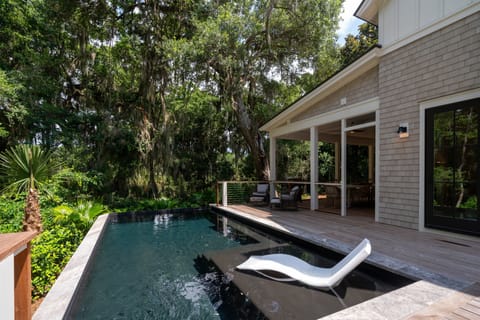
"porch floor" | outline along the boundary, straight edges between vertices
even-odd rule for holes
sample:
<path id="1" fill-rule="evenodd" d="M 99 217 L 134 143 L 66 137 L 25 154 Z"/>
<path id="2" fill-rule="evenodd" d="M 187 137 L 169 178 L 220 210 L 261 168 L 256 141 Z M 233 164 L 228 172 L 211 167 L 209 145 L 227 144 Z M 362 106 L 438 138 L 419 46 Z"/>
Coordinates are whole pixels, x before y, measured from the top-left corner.
<path id="1" fill-rule="evenodd" d="M 472 293 L 468 288 L 477 287 L 476 283 L 480 281 L 480 238 L 456 236 L 407 229 L 375 222 L 373 217 L 359 213 L 344 217 L 334 214 L 301 209 L 292 211 L 273 209 L 266 207 L 255 207 L 244 205 L 230 205 L 226 207 L 213 207 L 274 228 L 339 252 L 347 253 L 365 237 L 372 242 L 373 252 L 367 261 L 372 264 L 419 281 L 414 284 L 408 289 L 402 288 L 396 291 L 401 292 L 401 298 L 393 293 L 387 294 L 380 306 L 370 301 L 349 309 L 356 309 L 349 314 L 347 309 L 335 315 L 328 316 L 327 319 L 360 319 L 362 315 L 372 318 L 384 319 L 385 314 L 378 317 L 372 315 L 372 303 L 376 313 L 391 303 L 396 307 L 388 309 L 389 314 L 388 319 L 396 319 L 412 317 L 419 319 L 428 313 L 427 319 L 435 319 L 430 316 L 435 313 L 436 306 L 444 308 L 438 314 L 446 315 L 479 296 L 479 289 Z M 448 298 L 457 298 L 458 302 L 445 311 L 445 305 L 438 302 Z M 478 319 L 478 314 L 472 314 L 471 319 Z M 463 300 L 458 300 L 459 293 L 463 294 Z M 368 306 L 366 310 L 362 309 L 362 305 Z M 396 299 L 400 299 L 404 302 L 400 303 Z M 409 303 L 408 307 L 401 304 Z"/>

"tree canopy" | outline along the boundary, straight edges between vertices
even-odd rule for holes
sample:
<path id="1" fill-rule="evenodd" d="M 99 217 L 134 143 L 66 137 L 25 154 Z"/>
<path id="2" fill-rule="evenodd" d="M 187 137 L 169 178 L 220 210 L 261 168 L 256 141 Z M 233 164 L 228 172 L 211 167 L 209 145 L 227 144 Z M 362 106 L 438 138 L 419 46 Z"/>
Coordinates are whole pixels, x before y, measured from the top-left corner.
<path id="1" fill-rule="evenodd" d="M 52 152 L 74 171 L 83 173 L 91 181 L 96 181 L 94 193 L 98 196 L 114 194 L 124 196 L 175 196 L 210 187 L 217 179 L 248 178 L 269 178 L 265 135 L 258 128 L 276 113 L 332 74 L 354 54 L 365 50 L 363 38 L 351 38 L 343 49 L 337 47 L 335 36 L 342 0 L 313 0 L 297 1 L 275 0 L 200 1 L 192 0 L 95 1 L 81 0 L 5 0 L 0 5 L 0 151 L 21 143 L 40 144 Z M 370 34 L 369 26 L 359 32 Z"/>

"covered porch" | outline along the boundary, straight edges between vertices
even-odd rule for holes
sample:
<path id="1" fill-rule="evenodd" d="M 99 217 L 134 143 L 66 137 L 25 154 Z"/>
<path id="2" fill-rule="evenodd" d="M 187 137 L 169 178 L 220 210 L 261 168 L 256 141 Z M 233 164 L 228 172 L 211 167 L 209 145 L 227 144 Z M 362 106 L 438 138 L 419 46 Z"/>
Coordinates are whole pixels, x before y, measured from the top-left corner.
<path id="1" fill-rule="evenodd" d="M 282 156 L 279 152 L 279 145 L 285 140 L 304 142 L 308 141 L 310 147 L 309 152 L 309 181 L 292 181 L 291 184 L 303 185 L 304 194 L 308 195 L 309 203 L 301 207 L 324 212 L 336 213 L 342 216 L 361 213 L 378 221 L 378 207 L 377 203 L 379 182 L 378 177 L 378 136 L 377 124 L 378 102 L 375 98 L 348 107 L 341 111 L 332 111 L 312 118 L 300 119 L 279 127 L 271 128 L 267 125 L 262 128 L 269 132 L 270 142 L 270 148 L 269 152 L 271 181 L 270 191 L 271 197 L 275 197 L 279 182 L 285 183 L 288 178 L 279 169 L 279 163 L 278 159 Z M 333 174 L 321 174 L 319 168 L 323 165 L 322 160 L 319 156 L 319 148 L 328 144 L 333 160 Z"/>

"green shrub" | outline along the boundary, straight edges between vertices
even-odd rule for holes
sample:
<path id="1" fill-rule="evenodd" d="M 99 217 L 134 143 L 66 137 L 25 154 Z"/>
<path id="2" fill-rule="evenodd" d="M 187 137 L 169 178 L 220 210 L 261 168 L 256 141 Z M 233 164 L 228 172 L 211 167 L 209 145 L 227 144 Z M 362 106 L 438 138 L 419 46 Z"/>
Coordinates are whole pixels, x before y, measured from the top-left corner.
<path id="1" fill-rule="evenodd" d="M 0 197 L 0 233 L 5 233 L 18 232 L 22 231 L 22 220 L 23 222 L 25 199 L 20 197 L 13 199 L 5 197 Z"/>
<path id="2" fill-rule="evenodd" d="M 32 296 L 34 300 L 45 295 L 51 287 L 58 276 L 84 237 L 84 232 L 76 228 L 75 225 L 67 226 L 58 225 L 52 229 L 44 231 L 32 241 L 32 249 L 31 254 L 32 264 Z"/>
<path id="3" fill-rule="evenodd" d="M 80 200 L 75 206 L 70 206 L 66 204 L 61 205 L 54 208 L 47 208 L 43 210 L 45 231 L 32 242 L 32 295 L 34 299 L 41 297 L 46 294 L 85 236 L 97 216 L 107 211 L 103 205 L 97 202 Z"/>
<path id="4" fill-rule="evenodd" d="M 184 199 L 170 199 L 166 198 L 154 199 L 145 199 L 123 198 L 118 198 L 114 200 L 110 207 L 114 212 L 125 212 L 148 211 L 179 208 L 194 208 L 203 207 L 215 201 L 215 194 L 211 189 L 203 192 L 193 193 L 188 197 Z"/>
<path id="5" fill-rule="evenodd" d="M 58 205 L 61 198 L 42 197 L 41 210 L 44 231 L 32 241 L 31 257 L 32 261 L 32 296 L 35 300 L 45 295 L 51 287 L 83 239 L 97 216 L 107 212 L 107 207 L 97 201 L 80 200 L 75 204 L 65 203 Z M 115 212 L 131 211 L 159 210 L 173 208 L 199 207 L 214 202 L 214 191 L 207 191 L 200 193 L 193 193 L 185 200 L 161 198 L 156 200 L 152 199 L 117 199 L 113 206 Z M 22 231 L 22 225 L 24 202 L 24 196 L 20 195 L 16 198 L 0 197 L 0 233 Z"/>

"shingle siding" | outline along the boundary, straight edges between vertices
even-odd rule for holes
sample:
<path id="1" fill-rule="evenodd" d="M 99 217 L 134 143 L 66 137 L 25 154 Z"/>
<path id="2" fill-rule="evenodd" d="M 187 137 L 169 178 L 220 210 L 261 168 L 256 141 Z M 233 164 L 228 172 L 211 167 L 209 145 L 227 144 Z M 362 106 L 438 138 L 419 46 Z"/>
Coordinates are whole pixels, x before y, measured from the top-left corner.
<path id="1" fill-rule="evenodd" d="M 380 107 L 380 159 L 379 214 L 380 222 L 411 228 L 418 228 L 419 204 L 420 192 L 419 188 L 420 134 L 420 111 L 419 102 L 480 87 L 480 12 L 466 18 L 386 55 L 381 58 L 378 71 Z M 400 139 L 395 132 L 401 122 L 409 122 L 409 138 Z"/>
<path id="2" fill-rule="evenodd" d="M 378 96 L 378 66 L 368 71 L 360 77 L 347 84 L 325 98 L 315 106 L 307 110 L 300 115 L 292 119 L 292 122 L 307 119 L 324 113 L 342 108 L 340 104 L 340 99 L 346 97 L 348 106 Z"/>

